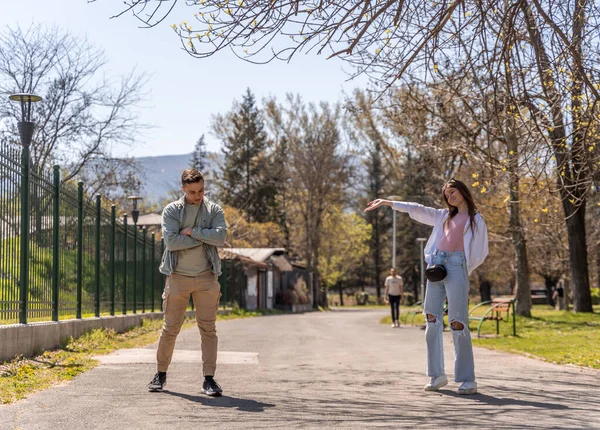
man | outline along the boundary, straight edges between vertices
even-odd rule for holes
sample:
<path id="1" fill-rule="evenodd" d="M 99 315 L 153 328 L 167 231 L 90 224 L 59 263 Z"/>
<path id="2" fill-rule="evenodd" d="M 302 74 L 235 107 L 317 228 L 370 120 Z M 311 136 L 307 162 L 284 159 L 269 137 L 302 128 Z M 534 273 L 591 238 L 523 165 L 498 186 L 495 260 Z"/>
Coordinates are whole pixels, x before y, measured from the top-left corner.
<path id="1" fill-rule="evenodd" d="M 204 380 L 202 389 L 202 393 L 212 396 L 220 396 L 223 391 L 213 378 L 215 374 L 218 342 L 215 324 L 219 300 L 221 295 L 218 277 L 221 273 L 221 264 L 218 253 L 217 247 L 224 244 L 226 236 L 226 225 L 222 208 L 204 197 L 204 176 L 196 169 L 185 169 L 181 178 L 183 197 L 165 207 L 162 216 L 162 232 L 166 247 L 159 270 L 167 276 L 163 297 L 164 322 L 157 351 L 157 373 L 148 385 L 149 391 L 162 391 L 166 383 L 166 373 L 171 360 L 176 339 L 182 325 L 191 293 L 195 309 L 197 324 L 200 330 Z"/>
<path id="2" fill-rule="evenodd" d="M 388 302 L 391 306 L 392 322 L 392 328 L 399 327 L 399 310 L 400 302 L 403 292 L 404 283 L 402 277 L 397 276 L 395 268 L 391 268 L 390 272 L 390 276 L 387 277 L 385 281 L 385 289 L 384 294 L 386 305 Z"/>

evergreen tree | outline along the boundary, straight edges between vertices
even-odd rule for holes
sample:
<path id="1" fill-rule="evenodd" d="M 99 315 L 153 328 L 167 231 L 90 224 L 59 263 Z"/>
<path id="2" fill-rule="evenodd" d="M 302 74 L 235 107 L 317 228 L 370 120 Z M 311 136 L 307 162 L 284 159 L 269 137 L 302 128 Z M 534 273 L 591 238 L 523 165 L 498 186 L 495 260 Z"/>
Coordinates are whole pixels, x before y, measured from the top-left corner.
<path id="1" fill-rule="evenodd" d="M 206 166 L 205 160 L 207 155 L 205 139 L 203 134 L 198 140 L 194 148 L 190 162 L 190 167 L 198 170 L 203 173 Z"/>
<path id="2" fill-rule="evenodd" d="M 402 177 L 395 187 L 396 192 L 400 200 L 416 202 L 430 207 L 441 208 L 440 196 L 443 183 L 440 179 L 439 172 L 444 171 L 443 164 L 433 151 L 413 148 L 411 144 L 407 142 L 403 158 L 397 167 L 402 173 Z M 405 291 L 412 291 L 415 300 L 422 300 L 421 293 L 421 248 L 416 238 L 428 238 L 431 232 L 431 227 L 417 222 L 412 219 L 405 214 L 397 213 L 397 264 L 405 281 Z"/>
<path id="3" fill-rule="evenodd" d="M 355 108 L 349 111 L 351 128 L 351 136 L 363 153 L 364 175 L 360 182 L 358 199 L 363 207 L 370 201 L 380 198 L 387 198 L 391 193 L 390 189 L 394 173 L 384 158 L 384 148 L 388 148 L 386 137 L 382 131 L 375 111 L 372 107 L 374 102 L 369 96 L 358 90 L 355 93 Z M 391 265 L 389 247 L 390 242 L 391 216 L 391 211 L 371 211 L 364 214 L 365 220 L 371 227 L 371 235 L 369 241 L 368 275 L 372 278 L 378 299 L 381 298 L 384 274 L 388 271 Z"/>
<path id="4" fill-rule="evenodd" d="M 290 175 L 288 163 L 288 146 L 285 138 L 281 138 L 274 142 L 268 158 L 268 163 L 264 171 L 264 186 L 262 189 L 262 196 L 268 210 L 267 220 L 278 224 L 284 235 L 286 249 L 291 249 L 291 245 L 290 228 L 287 213 L 289 209 L 289 189 Z"/>
<path id="5" fill-rule="evenodd" d="M 264 222 L 270 220 L 275 198 L 275 193 L 273 188 L 266 179 L 266 173 L 269 169 L 268 140 L 264 127 L 264 121 L 261 113 L 256 104 L 254 96 L 248 88 L 241 103 L 234 106 L 234 110 L 224 117 L 217 116 L 214 126 L 216 134 L 221 138 L 223 145 L 224 163 L 222 167 L 221 180 L 219 186 L 223 203 L 243 211 L 246 215 L 248 221 L 257 222 Z"/>
<path id="6" fill-rule="evenodd" d="M 382 277 L 382 273 L 386 272 L 391 263 L 383 260 L 383 250 L 385 246 L 385 233 L 388 229 L 389 225 L 390 211 L 372 211 L 365 214 L 367 223 L 371 225 L 372 229 L 372 233 L 369 244 L 372 260 L 373 273 L 376 289 L 377 297 L 381 298 Z M 379 198 L 387 198 L 384 188 L 387 176 L 382 161 L 382 137 L 377 133 L 372 133 L 374 134 L 367 151 L 367 157 L 364 161 L 368 177 L 367 186 L 368 200 L 372 201 Z"/>

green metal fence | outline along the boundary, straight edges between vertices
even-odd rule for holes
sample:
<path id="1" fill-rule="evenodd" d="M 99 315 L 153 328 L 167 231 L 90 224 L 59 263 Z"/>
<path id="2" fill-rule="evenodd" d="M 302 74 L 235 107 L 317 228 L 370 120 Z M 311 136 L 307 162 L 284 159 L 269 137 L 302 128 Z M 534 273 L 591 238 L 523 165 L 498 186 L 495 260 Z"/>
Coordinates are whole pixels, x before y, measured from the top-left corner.
<path id="1" fill-rule="evenodd" d="M 56 166 L 53 172 L 31 171 L 20 149 L 7 144 L 0 148 L 0 324 L 22 323 L 154 311 L 160 309 L 160 296 L 164 282 L 163 275 L 157 272 L 163 245 L 144 230 L 139 230 L 125 218 L 117 220 L 114 204 L 109 211 L 104 208 L 101 196 L 84 196 L 82 184 L 61 184 L 60 169 Z"/>
<path id="2" fill-rule="evenodd" d="M 18 322 L 19 318 L 20 300 L 20 238 L 19 234 L 20 224 L 21 165 L 19 159 L 19 153 L 16 148 L 6 145 L 2 150 L 0 158 L 0 253 L 2 257 L 0 264 L 0 290 L 1 310 L 0 319 L 4 321 Z"/>

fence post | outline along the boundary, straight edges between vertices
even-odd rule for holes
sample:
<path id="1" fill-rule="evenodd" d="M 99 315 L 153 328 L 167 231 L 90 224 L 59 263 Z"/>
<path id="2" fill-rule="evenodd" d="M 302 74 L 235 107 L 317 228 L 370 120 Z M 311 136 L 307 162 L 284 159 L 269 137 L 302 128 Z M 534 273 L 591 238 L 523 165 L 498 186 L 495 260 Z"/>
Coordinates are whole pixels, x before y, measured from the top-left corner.
<path id="1" fill-rule="evenodd" d="M 77 320 L 82 318 L 82 288 L 83 266 L 83 210 L 84 206 L 83 195 L 83 181 L 78 181 L 78 215 L 77 246 L 77 293 L 76 316 Z"/>
<path id="2" fill-rule="evenodd" d="M 228 303 L 229 299 L 228 289 L 226 284 L 227 274 L 229 270 L 230 269 L 229 264 L 222 264 L 222 268 L 221 271 L 222 273 L 219 279 L 221 286 L 223 297 L 223 301 L 224 303 Z M 227 263 L 227 259 L 226 261 L 223 261 L 223 263 Z"/>
<path id="3" fill-rule="evenodd" d="M 145 313 L 146 287 L 146 247 L 147 243 L 146 242 L 147 229 L 144 225 L 143 230 L 143 237 L 142 246 L 143 250 L 142 255 L 142 313 Z"/>
<path id="4" fill-rule="evenodd" d="M 155 277 L 155 269 L 156 271 L 155 264 L 155 232 L 152 232 L 151 245 L 151 251 L 152 255 L 151 264 L 151 274 L 152 272 L 151 281 L 151 311 L 154 312 L 155 306 L 154 308 L 155 302 L 155 290 L 156 286 Z"/>
<path id="5" fill-rule="evenodd" d="M 123 215 L 124 230 L 123 263 L 123 314 L 125 315 L 127 312 L 127 239 L 128 233 L 127 214 Z"/>
<path id="6" fill-rule="evenodd" d="M 59 321 L 59 316 L 58 312 L 59 304 L 59 291 L 58 287 L 59 281 L 60 261 L 59 257 L 60 247 L 60 235 L 59 231 L 60 227 L 60 167 L 56 165 L 54 167 L 54 184 L 53 225 L 53 265 L 52 288 L 52 321 Z"/>
<path id="7" fill-rule="evenodd" d="M 137 267 L 138 263 L 137 258 L 137 226 L 134 221 L 134 238 L 133 243 L 134 241 L 133 252 L 133 265 L 134 263 L 133 272 L 133 313 L 136 314 L 137 312 Z"/>
<path id="8" fill-rule="evenodd" d="M 100 317 L 100 269 L 101 265 L 100 246 L 101 224 L 101 198 L 100 194 L 96 194 L 96 219 L 95 242 L 95 252 L 96 256 L 95 267 L 95 317 Z"/>
<path id="9" fill-rule="evenodd" d="M 111 303 L 110 308 L 110 315 L 114 317 L 115 311 L 115 250 L 116 228 L 116 206 L 113 204 L 111 207 L 111 226 L 109 250 L 110 254 L 109 255 L 110 260 L 109 264 L 110 270 L 110 299 Z"/>
<path id="10" fill-rule="evenodd" d="M 21 156 L 21 169 L 22 173 L 21 182 L 21 219 L 20 242 L 20 298 L 19 302 L 20 324 L 27 324 L 28 303 L 29 247 L 29 235 L 30 231 L 29 224 L 29 193 L 30 177 L 29 166 L 30 150 L 28 145 L 23 145 Z"/>

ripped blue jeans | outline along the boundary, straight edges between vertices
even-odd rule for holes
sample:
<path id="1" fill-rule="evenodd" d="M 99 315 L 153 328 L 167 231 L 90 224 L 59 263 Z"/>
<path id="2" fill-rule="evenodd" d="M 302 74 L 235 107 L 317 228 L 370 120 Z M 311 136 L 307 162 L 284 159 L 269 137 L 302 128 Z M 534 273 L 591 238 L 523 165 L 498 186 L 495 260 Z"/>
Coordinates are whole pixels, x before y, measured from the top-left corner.
<path id="1" fill-rule="evenodd" d="M 468 294 L 469 286 L 466 260 L 464 252 L 454 252 L 434 251 L 432 258 L 432 264 L 442 264 L 446 267 L 447 275 L 444 280 L 437 282 L 428 282 L 425 297 L 424 312 L 426 319 L 427 367 L 427 375 L 433 378 L 444 374 L 443 331 L 444 303 L 447 296 L 448 301 L 448 319 L 453 337 L 455 366 L 454 373 L 456 382 L 475 381 L 473 352 L 470 332 L 468 326 Z M 460 330 L 455 330 L 452 326 L 455 321 L 464 327 Z"/>

